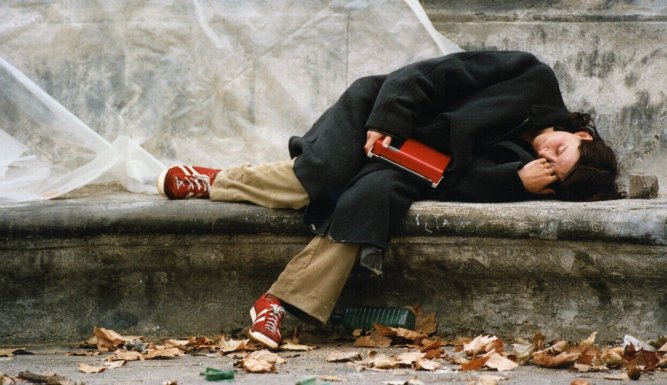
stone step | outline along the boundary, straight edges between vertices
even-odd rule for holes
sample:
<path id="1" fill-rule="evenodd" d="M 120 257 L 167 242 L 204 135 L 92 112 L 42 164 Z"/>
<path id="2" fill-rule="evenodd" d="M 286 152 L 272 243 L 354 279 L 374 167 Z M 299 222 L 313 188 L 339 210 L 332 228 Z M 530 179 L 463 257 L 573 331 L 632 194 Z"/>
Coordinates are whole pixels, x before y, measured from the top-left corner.
<path id="1" fill-rule="evenodd" d="M 2 220 L 0 235 L 0 343 L 30 343 L 48 341 L 72 341 L 89 336 L 93 325 L 101 325 L 123 333 L 156 336 L 212 335 L 244 328 L 249 322 L 248 310 L 254 299 L 270 286 L 292 255 L 299 251 L 310 238 L 297 211 L 267 209 L 245 204 L 213 203 L 206 200 L 167 201 L 157 196 L 126 193 L 117 190 L 51 201 L 0 205 Z M 427 310 L 437 312 L 440 333 L 450 334 L 495 333 L 506 336 L 529 335 L 539 330 L 548 335 L 579 339 L 598 329 L 601 340 L 613 340 L 627 333 L 650 339 L 667 329 L 667 232 L 667 199 L 649 200 L 624 200 L 594 203 L 528 202 L 500 204 L 473 204 L 421 202 L 414 205 L 386 257 L 383 277 L 373 278 L 363 269 L 355 270 L 340 300 L 339 309 L 352 304 L 400 305 L 420 304 Z"/>

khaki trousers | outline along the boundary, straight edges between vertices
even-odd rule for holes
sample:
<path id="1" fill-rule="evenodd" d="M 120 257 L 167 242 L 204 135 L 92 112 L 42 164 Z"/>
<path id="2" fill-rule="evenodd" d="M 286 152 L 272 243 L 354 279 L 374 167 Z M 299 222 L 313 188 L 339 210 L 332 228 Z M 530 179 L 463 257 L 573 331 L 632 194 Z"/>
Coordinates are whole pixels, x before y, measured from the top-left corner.
<path id="1" fill-rule="evenodd" d="M 287 305 L 288 309 L 295 308 L 298 316 L 300 312 L 324 324 L 329 318 L 356 261 L 360 248 L 359 244 L 336 243 L 325 237 L 317 236 L 305 248 L 292 258 L 268 292 L 278 298 Z M 269 208 L 283 208 L 302 209 L 309 203 L 309 197 L 293 171 L 293 160 L 251 166 L 246 165 L 221 171 L 216 177 L 210 191 L 210 199 L 214 201 L 237 202 L 248 202 Z"/>

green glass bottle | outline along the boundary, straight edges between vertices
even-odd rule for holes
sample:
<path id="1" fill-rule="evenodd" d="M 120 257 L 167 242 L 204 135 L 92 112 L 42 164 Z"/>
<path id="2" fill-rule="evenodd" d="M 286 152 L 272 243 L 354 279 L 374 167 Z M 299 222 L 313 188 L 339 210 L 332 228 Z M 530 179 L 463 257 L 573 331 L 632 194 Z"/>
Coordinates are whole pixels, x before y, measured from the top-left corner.
<path id="1" fill-rule="evenodd" d="M 412 330 L 415 328 L 416 319 L 415 315 L 410 309 L 403 307 L 388 307 L 366 306 L 355 306 L 347 308 L 342 314 L 333 314 L 330 321 L 332 325 L 336 326 L 340 325 L 349 330 L 360 329 L 370 330 L 375 322 L 386 326 L 395 327 L 399 327 Z"/>
<path id="2" fill-rule="evenodd" d="M 206 381 L 234 381 L 234 370 L 223 370 L 207 367 L 204 372 L 201 373 L 201 375 L 204 375 Z"/>

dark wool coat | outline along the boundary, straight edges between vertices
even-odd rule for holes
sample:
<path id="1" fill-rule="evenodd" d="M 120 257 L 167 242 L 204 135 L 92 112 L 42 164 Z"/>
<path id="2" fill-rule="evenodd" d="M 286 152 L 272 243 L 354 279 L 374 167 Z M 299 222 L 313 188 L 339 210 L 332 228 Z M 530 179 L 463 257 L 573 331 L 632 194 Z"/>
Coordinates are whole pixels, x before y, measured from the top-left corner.
<path id="1" fill-rule="evenodd" d="M 428 199 L 485 202 L 499 202 L 539 198 L 524 190 L 517 170 L 536 157 L 530 145 L 516 135 L 527 130 L 565 124 L 568 112 L 564 105 L 557 81 L 551 68 L 527 52 L 482 51 L 458 53 L 411 64 L 388 75 L 366 77 L 355 81 L 333 106 L 324 113 L 304 136 L 290 138 L 289 147 L 291 157 L 296 157 L 294 171 L 312 200 L 305 213 L 305 220 L 321 235 L 327 233 L 335 241 L 360 243 L 386 249 L 393 228 L 402 221 L 413 201 Z M 367 158 L 363 150 L 367 129 L 374 129 L 397 138 L 414 138 L 453 157 L 445 175 L 445 181 L 435 190 L 409 175 Z"/>

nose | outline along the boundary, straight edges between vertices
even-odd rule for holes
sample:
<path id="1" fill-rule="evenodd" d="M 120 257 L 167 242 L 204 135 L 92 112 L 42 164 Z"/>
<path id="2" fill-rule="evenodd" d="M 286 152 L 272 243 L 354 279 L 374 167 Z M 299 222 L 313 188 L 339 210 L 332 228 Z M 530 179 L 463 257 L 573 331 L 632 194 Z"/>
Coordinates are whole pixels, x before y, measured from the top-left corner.
<path id="1" fill-rule="evenodd" d="M 554 158 L 552 153 L 547 149 L 542 149 L 538 151 L 538 155 L 539 157 L 544 158 L 550 162 L 553 162 Z"/>

